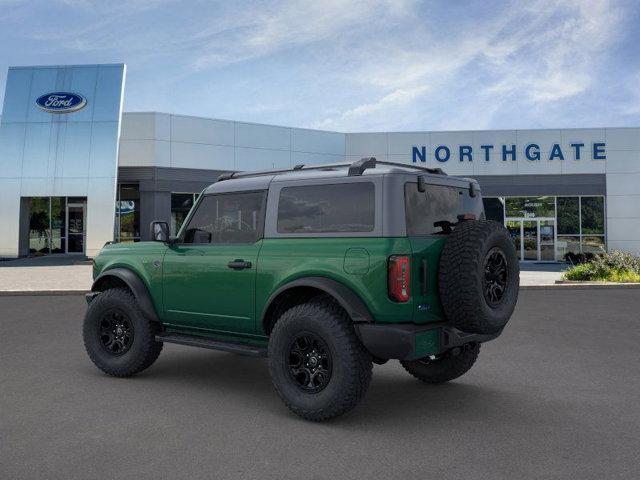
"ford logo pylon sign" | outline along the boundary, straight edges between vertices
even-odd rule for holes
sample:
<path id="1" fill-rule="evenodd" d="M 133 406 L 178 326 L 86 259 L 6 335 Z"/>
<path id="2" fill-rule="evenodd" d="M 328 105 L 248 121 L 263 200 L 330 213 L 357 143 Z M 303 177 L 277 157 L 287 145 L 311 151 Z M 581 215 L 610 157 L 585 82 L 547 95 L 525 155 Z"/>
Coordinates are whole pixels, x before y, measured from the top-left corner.
<path id="1" fill-rule="evenodd" d="M 49 113 L 60 114 L 72 113 L 80 110 L 86 106 L 87 102 L 86 98 L 79 94 L 67 92 L 55 92 L 51 93 L 48 93 L 37 98 L 36 105 L 42 110 Z"/>

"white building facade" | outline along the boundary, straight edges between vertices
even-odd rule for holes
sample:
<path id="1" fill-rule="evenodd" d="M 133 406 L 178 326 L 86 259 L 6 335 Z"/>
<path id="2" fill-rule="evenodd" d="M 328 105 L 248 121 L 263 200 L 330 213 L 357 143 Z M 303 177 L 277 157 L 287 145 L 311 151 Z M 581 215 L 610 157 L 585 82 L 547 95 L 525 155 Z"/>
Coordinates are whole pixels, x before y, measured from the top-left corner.
<path id="1" fill-rule="evenodd" d="M 441 168 L 448 174 L 478 178 L 482 189 L 487 216 L 506 225 L 516 243 L 522 261 L 559 261 L 567 255 L 617 249 L 640 254 L 640 128 L 358 133 L 332 132 L 160 113 L 121 112 L 124 65 L 10 68 L 0 127 L 0 218 L 0 257 L 68 253 L 95 255 L 106 241 L 137 241 L 147 239 L 150 220 L 167 220 L 175 234 L 200 191 L 225 172 L 237 170 L 284 169 L 300 164 L 348 162 L 371 156 L 386 161 Z M 46 112 L 39 103 L 62 103 L 63 112 Z"/>

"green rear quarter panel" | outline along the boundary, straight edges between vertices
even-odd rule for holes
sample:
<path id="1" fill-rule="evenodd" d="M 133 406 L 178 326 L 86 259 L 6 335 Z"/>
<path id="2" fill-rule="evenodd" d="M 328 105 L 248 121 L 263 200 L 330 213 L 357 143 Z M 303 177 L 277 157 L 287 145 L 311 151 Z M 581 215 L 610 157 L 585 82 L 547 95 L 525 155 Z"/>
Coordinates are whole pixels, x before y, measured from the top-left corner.
<path id="1" fill-rule="evenodd" d="M 422 323 L 440 320 L 435 281 L 428 282 L 431 289 L 426 297 L 428 301 L 435 303 L 436 307 L 424 312 L 415 310 L 418 304 L 413 298 L 407 303 L 398 303 L 389 299 L 387 281 L 388 258 L 392 255 L 412 255 L 412 243 L 407 237 L 388 238 L 384 237 L 372 238 L 351 238 L 315 238 L 265 239 L 259 256 L 256 289 L 256 313 L 259 320 L 272 294 L 285 285 L 295 280 L 306 277 L 324 277 L 337 281 L 349 288 L 363 300 L 376 322 L 385 323 L 415 322 Z M 430 259 L 439 258 L 440 247 L 439 240 L 429 239 L 416 244 Z M 413 267 L 416 276 L 411 285 L 417 285 L 417 270 Z"/>
<path id="2" fill-rule="evenodd" d="M 142 280 L 149 292 L 157 312 L 161 319 L 163 310 L 162 293 L 162 264 L 164 255 L 168 247 L 162 242 L 150 242 L 121 243 L 106 245 L 94 259 L 94 266 L 93 275 L 94 279 L 100 274 L 116 268 L 124 268 L 132 271 Z M 159 262 L 156 267 L 153 262 Z"/>

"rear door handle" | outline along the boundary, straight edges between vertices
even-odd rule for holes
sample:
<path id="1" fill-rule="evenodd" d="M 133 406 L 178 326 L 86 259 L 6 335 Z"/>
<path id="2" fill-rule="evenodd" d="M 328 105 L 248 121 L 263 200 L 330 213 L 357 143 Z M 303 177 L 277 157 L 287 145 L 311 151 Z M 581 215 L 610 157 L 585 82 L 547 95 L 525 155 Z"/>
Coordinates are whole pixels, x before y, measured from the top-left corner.
<path id="1" fill-rule="evenodd" d="M 248 261 L 245 261 L 241 259 L 235 259 L 237 260 L 230 261 L 228 264 L 228 268 L 235 269 L 233 270 L 249 269 L 252 267 L 252 263 Z"/>

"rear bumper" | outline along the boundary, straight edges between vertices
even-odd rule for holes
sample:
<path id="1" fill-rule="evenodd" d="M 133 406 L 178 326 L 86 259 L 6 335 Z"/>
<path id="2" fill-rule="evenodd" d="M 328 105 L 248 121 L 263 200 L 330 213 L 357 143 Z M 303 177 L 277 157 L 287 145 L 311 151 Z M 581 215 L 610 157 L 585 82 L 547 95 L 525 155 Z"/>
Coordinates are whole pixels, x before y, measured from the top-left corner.
<path id="1" fill-rule="evenodd" d="M 501 332 L 494 334 L 476 334 L 463 332 L 444 322 L 440 322 L 428 325 L 402 324 L 392 324 L 388 325 L 360 323 L 355 325 L 356 331 L 364 346 L 373 356 L 383 359 L 413 360 L 431 355 L 437 355 L 456 347 L 469 343 L 483 343 L 497 338 Z"/>

